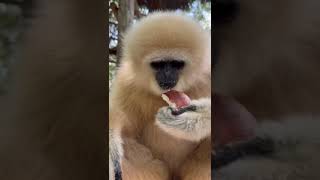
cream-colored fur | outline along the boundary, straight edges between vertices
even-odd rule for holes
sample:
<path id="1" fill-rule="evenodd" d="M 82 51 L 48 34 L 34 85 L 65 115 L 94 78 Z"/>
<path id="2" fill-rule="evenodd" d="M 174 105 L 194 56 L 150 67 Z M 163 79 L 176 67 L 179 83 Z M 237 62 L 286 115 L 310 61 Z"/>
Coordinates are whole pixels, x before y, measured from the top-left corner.
<path id="1" fill-rule="evenodd" d="M 159 128 L 172 135 L 180 138 L 188 140 L 199 141 L 207 137 L 211 136 L 211 98 L 201 98 L 203 99 L 195 100 L 191 101 L 191 105 L 195 105 L 197 107 L 197 111 L 189 111 L 177 116 L 172 115 L 171 108 L 165 107 L 161 108 L 158 112 L 156 118 L 156 124 Z"/>
<path id="2" fill-rule="evenodd" d="M 173 133 L 168 133 L 159 128 L 155 122 L 157 112 L 162 107 L 167 106 L 161 97 L 162 92 L 156 82 L 155 78 L 149 63 L 164 58 L 180 59 L 186 62 L 186 66 L 182 71 L 178 83 L 174 89 L 186 93 L 191 99 L 210 98 L 211 94 L 211 82 L 210 35 L 205 31 L 194 21 L 188 17 L 171 12 L 157 12 L 137 22 L 126 34 L 124 38 L 123 58 L 111 91 L 111 103 L 109 119 L 111 128 L 116 127 L 120 127 L 122 136 L 124 143 L 124 156 L 122 160 L 122 168 L 123 178 L 132 180 L 137 179 L 157 179 L 161 180 L 170 179 L 174 177 L 179 177 L 183 179 L 211 179 L 210 160 L 211 139 L 210 135 L 201 139 L 183 139 Z"/>

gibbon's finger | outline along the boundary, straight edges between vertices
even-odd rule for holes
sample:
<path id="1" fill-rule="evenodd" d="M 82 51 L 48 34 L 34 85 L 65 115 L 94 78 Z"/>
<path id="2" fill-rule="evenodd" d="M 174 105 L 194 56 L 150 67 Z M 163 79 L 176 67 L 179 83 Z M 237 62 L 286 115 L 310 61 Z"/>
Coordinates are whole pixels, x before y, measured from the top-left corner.
<path id="1" fill-rule="evenodd" d="M 172 115 L 177 116 L 182 114 L 183 113 L 190 111 L 196 111 L 197 109 L 198 108 L 194 105 L 189 105 L 189 106 L 181 108 L 177 110 L 174 109 L 170 107 L 168 108 L 171 108 L 172 112 Z"/>
<path id="2" fill-rule="evenodd" d="M 159 122 L 169 128 L 175 128 L 173 129 L 188 131 L 192 129 L 190 128 L 193 128 L 197 118 L 195 117 L 195 113 L 193 112 L 185 112 L 185 113 L 178 116 L 174 115 L 173 114 L 172 110 L 169 106 L 166 111 L 163 111 L 163 113 L 166 113 L 162 116 L 158 116 L 159 118 Z"/>
<path id="3" fill-rule="evenodd" d="M 210 120 L 211 116 L 210 117 L 211 112 L 209 111 L 203 112 L 205 111 L 198 111 L 196 110 L 201 109 L 193 105 L 192 105 L 185 108 L 181 109 L 181 111 L 185 111 L 181 114 L 179 109 L 180 114 L 178 115 L 176 114 L 178 111 L 174 111 L 174 109 L 170 107 L 164 107 L 159 110 L 156 116 L 156 118 L 160 123 L 164 125 L 172 128 L 179 129 L 190 132 L 197 126 L 202 122 L 198 122 L 200 121 L 206 121 Z"/>
<path id="4" fill-rule="evenodd" d="M 190 104 L 196 106 L 198 110 L 210 110 L 211 108 L 211 97 L 206 97 L 208 98 L 202 98 L 194 100 L 192 100 Z"/>
<path id="5" fill-rule="evenodd" d="M 164 107 L 159 110 L 157 115 L 156 118 L 156 125 L 169 134 L 174 135 L 172 136 L 180 137 L 187 140 L 197 141 L 209 136 L 210 136 L 211 132 L 211 113 L 200 113 L 196 111 L 189 111 L 182 113 L 184 114 L 177 115 L 173 115 L 172 110 L 172 108 L 168 107 Z"/>
<path id="6" fill-rule="evenodd" d="M 199 113 L 210 114 L 211 114 L 211 98 L 200 98 L 202 99 L 192 100 L 189 106 L 181 108 L 178 110 L 176 110 L 172 109 L 172 114 L 178 116 L 176 115 L 180 115 L 185 112 L 192 111 Z"/>

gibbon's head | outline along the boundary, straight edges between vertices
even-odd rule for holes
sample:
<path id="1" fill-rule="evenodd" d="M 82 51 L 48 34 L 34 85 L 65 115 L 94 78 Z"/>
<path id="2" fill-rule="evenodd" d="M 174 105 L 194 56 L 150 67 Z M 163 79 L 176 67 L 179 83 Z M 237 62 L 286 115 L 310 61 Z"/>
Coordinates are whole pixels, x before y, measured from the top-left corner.
<path id="1" fill-rule="evenodd" d="M 206 81 L 211 71 L 211 39 L 210 34 L 201 27 L 197 22 L 186 16 L 172 12 L 156 12 L 143 18 L 132 26 L 128 31 L 124 37 L 123 58 L 125 62 L 123 63 L 128 65 L 134 74 L 132 78 L 137 86 L 142 88 L 154 94 L 159 95 L 164 92 L 171 89 L 182 91 L 186 91 L 193 86 L 197 85 L 197 81 Z"/>

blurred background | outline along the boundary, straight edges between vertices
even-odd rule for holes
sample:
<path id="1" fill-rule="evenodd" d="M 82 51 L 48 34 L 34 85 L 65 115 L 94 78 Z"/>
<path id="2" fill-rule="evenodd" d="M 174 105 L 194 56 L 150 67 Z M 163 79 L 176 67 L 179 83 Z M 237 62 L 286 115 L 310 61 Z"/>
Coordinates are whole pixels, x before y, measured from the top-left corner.
<path id="1" fill-rule="evenodd" d="M 27 20 L 31 15 L 31 10 L 32 0 L 0 0 L 0 96 L 6 92 L 9 79 L 9 74 L 8 68 L 9 64 L 16 60 L 17 55 L 16 52 L 19 40 L 21 39 L 23 30 L 25 30 L 25 27 Z"/>
<path id="2" fill-rule="evenodd" d="M 140 18 L 147 15 L 153 11 L 166 10 L 171 10 L 180 12 L 192 17 L 199 21 L 202 26 L 206 29 L 210 31 L 211 29 L 211 0 L 109 0 L 109 40 L 108 44 L 109 48 L 109 90 L 112 85 L 112 81 L 115 75 L 117 67 L 120 63 L 121 51 L 121 36 L 128 26 L 136 21 Z"/>

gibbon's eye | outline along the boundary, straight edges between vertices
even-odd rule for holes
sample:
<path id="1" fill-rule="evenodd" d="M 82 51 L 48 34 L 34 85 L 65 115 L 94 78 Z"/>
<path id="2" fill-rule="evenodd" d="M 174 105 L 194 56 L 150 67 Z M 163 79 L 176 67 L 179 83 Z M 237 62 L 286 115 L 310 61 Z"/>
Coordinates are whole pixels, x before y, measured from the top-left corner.
<path id="1" fill-rule="evenodd" d="M 150 64 L 153 69 L 158 70 L 156 69 L 161 69 L 165 67 L 167 62 L 163 61 L 156 61 L 158 62 L 153 62 Z"/>
<path id="2" fill-rule="evenodd" d="M 184 61 L 169 61 L 169 62 L 173 68 L 182 69 L 185 65 Z"/>
<path id="3" fill-rule="evenodd" d="M 156 70 L 162 69 L 166 67 L 167 66 L 169 66 L 173 68 L 174 69 L 178 69 L 178 70 L 182 69 L 185 65 L 185 62 L 180 60 L 166 60 L 162 61 L 151 62 L 151 64 L 150 64 L 153 69 Z"/>

